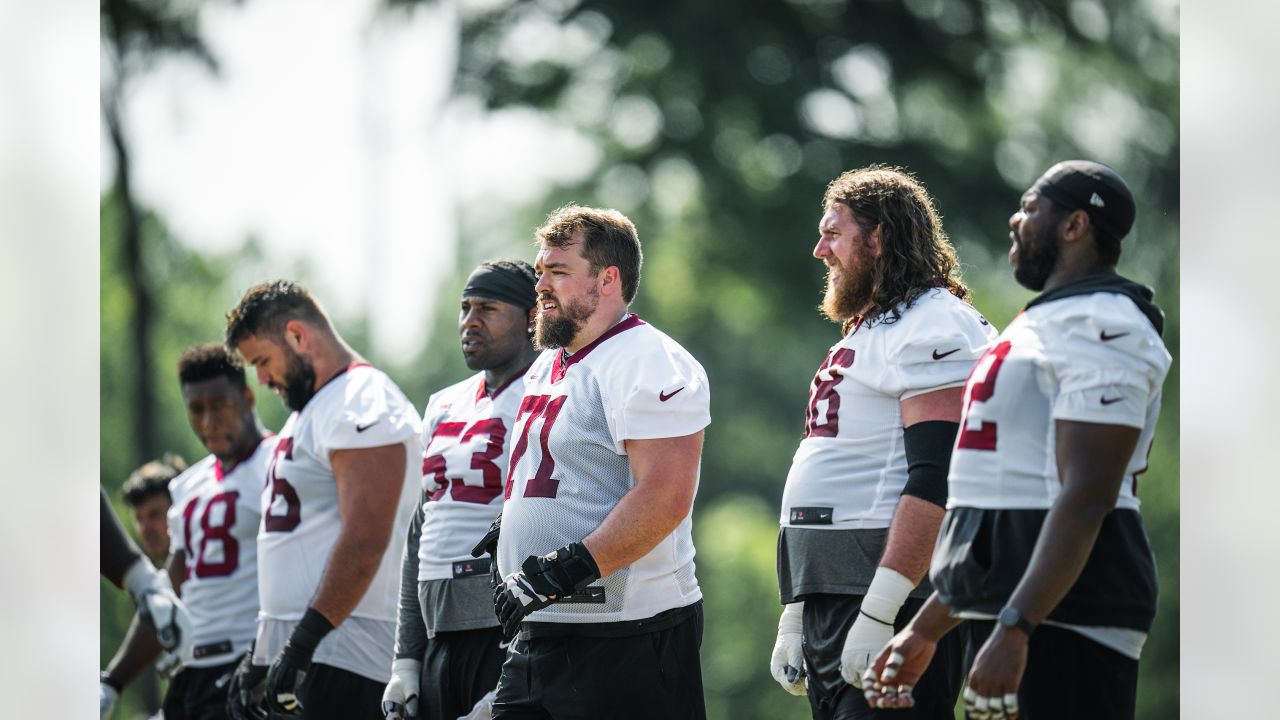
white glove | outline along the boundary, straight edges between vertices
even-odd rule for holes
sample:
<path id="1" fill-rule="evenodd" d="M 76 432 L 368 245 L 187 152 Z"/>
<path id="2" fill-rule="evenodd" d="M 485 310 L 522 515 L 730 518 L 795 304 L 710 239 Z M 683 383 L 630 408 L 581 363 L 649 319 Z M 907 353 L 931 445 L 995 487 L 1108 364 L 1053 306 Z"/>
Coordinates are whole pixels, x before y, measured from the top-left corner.
<path id="1" fill-rule="evenodd" d="M 190 616 L 185 606 L 175 593 L 166 572 L 154 568 L 148 560 L 139 558 L 125 574 L 124 585 L 135 601 L 140 617 L 154 628 L 157 639 L 164 649 L 171 652 L 184 661 L 191 657 L 192 637 Z"/>
<path id="2" fill-rule="evenodd" d="M 803 696 L 807 694 L 807 682 L 802 649 L 803 601 L 785 605 L 779 620 L 778 635 L 771 657 L 770 670 L 773 677 L 786 691 L 794 695 Z"/>
<path id="3" fill-rule="evenodd" d="M 886 567 L 879 567 L 876 572 L 864 598 L 858 615 L 847 635 L 841 656 L 840 672 L 844 680 L 856 688 L 862 688 L 862 676 L 869 667 L 871 662 L 895 635 L 893 623 L 902 605 L 915 586 L 910 580 L 898 572 Z"/>
<path id="4" fill-rule="evenodd" d="M 467 715 L 459 717 L 458 720 L 492 720 L 492 707 L 494 699 L 496 695 L 496 690 L 491 690 L 478 701 L 473 708 Z"/>
<path id="5" fill-rule="evenodd" d="M 419 701 L 419 690 L 422 662 L 409 658 L 398 658 L 393 660 L 390 680 L 385 689 L 382 700 L 382 712 L 386 720 L 413 720 L 417 717 Z"/>
<path id="6" fill-rule="evenodd" d="M 115 688 L 105 682 L 100 682 L 100 720 L 106 720 L 111 714 L 119 695 Z"/>

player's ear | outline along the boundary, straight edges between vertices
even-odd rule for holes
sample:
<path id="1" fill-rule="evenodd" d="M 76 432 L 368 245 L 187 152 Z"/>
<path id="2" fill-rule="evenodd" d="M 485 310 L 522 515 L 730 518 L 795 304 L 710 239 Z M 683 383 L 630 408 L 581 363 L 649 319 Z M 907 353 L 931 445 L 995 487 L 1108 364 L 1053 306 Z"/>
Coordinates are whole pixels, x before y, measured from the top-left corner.
<path id="1" fill-rule="evenodd" d="M 289 349 L 296 353 L 301 353 L 306 347 L 308 343 L 308 334 L 306 325 L 300 321 L 295 319 L 287 322 L 284 329 L 284 337 L 286 345 Z"/>
<path id="2" fill-rule="evenodd" d="M 866 236 L 866 243 L 870 251 L 875 255 L 879 256 L 882 247 L 881 240 L 881 232 L 882 224 L 876 226 L 869 235 Z"/>
<path id="3" fill-rule="evenodd" d="M 620 271 L 617 266 L 610 265 L 604 268 L 600 273 L 601 291 L 606 294 L 621 293 Z"/>
<path id="4" fill-rule="evenodd" d="M 255 404 L 255 396 L 251 388 L 246 384 L 244 391 L 244 401 L 247 408 L 252 409 Z"/>
<path id="5" fill-rule="evenodd" d="M 1078 209 L 1068 214 L 1064 222 L 1062 233 L 1063 240 L 1068 243 L 1076 242 L 1089 233 L 1092 228 L 1092 222 L 1086 210 Z"/>

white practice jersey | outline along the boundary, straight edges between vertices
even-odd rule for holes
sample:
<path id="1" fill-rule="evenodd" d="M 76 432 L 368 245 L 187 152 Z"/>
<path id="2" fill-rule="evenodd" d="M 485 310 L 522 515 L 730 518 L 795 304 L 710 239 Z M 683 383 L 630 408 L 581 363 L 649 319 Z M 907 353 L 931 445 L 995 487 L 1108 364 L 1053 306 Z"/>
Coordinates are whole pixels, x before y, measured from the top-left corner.
<path id="1" fill-rule="evenodd" d="M 258 611 L 257 538 L 261 515 L 260 496 L 266 469 L 278 440 L 268 436 L 227 473 L 218 459 L 210 454 L 170 482 L 169 489 L 173 502 L 167 514 L 171 551 L 184 553 L 185 567 L 181 596 L 192 618 L 194 656 L 183 664 L 192 667 L 206 667 L 228 663 L 246 652 L 255 635 Z"/>
<path id="2" fill-rule="evenodd" d="M 404 444 L 406 456 L 405 476 L 399 494 L 391 539 L 369 588 L 350 616 L 395 623 L 399 584 L 398 563 L 419 487 L 421 462 L 420 421 L 415 408 L 388 376 L 366 364 L 354 364 L 321 387 L 300 412 L 294 412 L 283 427 L 262 495 L 263 521 L 259 537 L 259 583 L 263 618 L 299 621 L 316 592 L 331 551 L 342 527 L 335 476 L 329 460 L 332 451 Z M 392 649 L 386 649 L 388 667 Z"/>
<path id="3" fill-rule="evenodd" d="M 1130 481 L 1123 483 L 1115 507 L 1137 510 L 1136 477 L 1144 470 L 1160 407 L 1162 386 L 1172 360 L 1155 328 L 1130 298 L 1117 293 L 1098 292 L 1036 305 L 1019 314 L 975 367 L 965 393 L 965 411 L 950 468 L 948 509 L 959 506 L 993 509 L 1048 509 L 1061 491 L 1055 451 L 1055 420 L 1063 420 L 1128 426 L 1143 429 L 1127 468 Z"/>
<path id="4" fill-rule="evenodd" d="M 528 556 L 545 554 L 586 537 L 597 528 L 635 483 L 624 444 L 626 440 L 669 438 L 693 434 L 710 424 L 709 383 L 702 366 L 674 340 L 630 314 L 603 335 L 565 360 L 559 348 L 543 352 L 525 377 L 525 392 L 517 416 L 498 553 L 499 571 L 505 576 L 517 571 Z M 676 529 L 641 559 L 607 576 L 572 598 L 531 614 L 528 619 L 535 622 L 592 623 L 645 619 L 664 611 L 689 605 L 702 598 L 695 574 L 690 517 L 686 516 Z"/>
<path id="5" fill-rule="evenodd" d="M 428 401 L 423 420 L 422 489 L 431 498 L 423 504 L 423 521 L 419 546 L 419 582 L 454 578 L 454 563 L 473 561 L 471 550 L 487 531 L 492 522 L 502 512 L 503 490 L 517 411 L 524 393 L 524 375 L 520 374 L 489 395 L 483 372 L 433 394 Z"/>
<path id="6" fill-rule="evenodd" d="M 784 491 L 780 520 L 781 526 L 821 529 L 887 529 L 908 476 L 900 404 L 902 400 L 934 391 L 962 386 L 978 358 L 990 347 L 996 332 L 977 310 L 942 288 L 923 292 L 895 323 L 878 322 L 855 328 L 831 348 L 812 381 L 805 416 L 805 434 L 793 458 Z"/>

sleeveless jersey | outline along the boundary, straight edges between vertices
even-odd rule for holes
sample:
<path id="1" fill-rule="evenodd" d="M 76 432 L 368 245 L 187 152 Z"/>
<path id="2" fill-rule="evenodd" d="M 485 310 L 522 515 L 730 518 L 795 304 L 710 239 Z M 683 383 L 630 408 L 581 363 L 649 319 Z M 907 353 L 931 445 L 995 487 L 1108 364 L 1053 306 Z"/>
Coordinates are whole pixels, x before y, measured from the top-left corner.
<path id="1" fill-rule="evenodd" d="M 524 392 L 524 375 L 518 375 L 490 395 L 486 393 L 485 379 L 482 373 L 433 394 L 428 401 L 423 420 L 422 490 L 429 498 L 423 505 L 423 519 L 418 551 L 419 568 L 418 581 L 453 579 L 456 563 L 472 563 L 471 550 L 502 510 L 503 488 L 517 412 Z"/>
<path id="2" fill-rule="evenodd" d="M 633 315 L 628 315 L 598 339 L 566 359 L 559 348 L 543 352 L 525 377 L 525 392 L 517 414 L 498 552 L 499 570 L 504 577 L 519 570 L 527 556 L 544 554 L 587 537 L 635 484 L 624 444 L 625 440 L 679 437 L 694 433 L 709 425 L 709 382 L 701 365 L 675 341 Z M 644 619 L 700 600 L 702 595 L 696 579 L 690 517 L 686 516 L 677 528 L 641 559 L 607 576 L 571 598 L 530 614 L 530 622 L 597 623 Z"/>
<path id="3" fill-rule="evenodd" d="M 191 615 L 194 657 L 183 661 L 189 667 L 207 667 L 227 663 L 245 653 L 254 637 L 258 612 L 257 537 L 261 514 L 260 495 L 266 467 L 278 440 L 267 436 L 227 473 L 216 456 L 206 456 L 172 481 L 169 486 L 173 502 L 167 514 L 171 551 L 184 553 L 185 565 L 181 596 Z"/>
<path id="4" fill-rule="evenodd" d="M 372 582 L 350 616 L 395 623 L 399 580 L 398 561 L 420 482 L 421 454 L 421 424 L 415 408 L 388 376 L 366 364 L 354 364 L 323 385 L 301 410 L 292 414 L 281 431 L 262 495 L 263 520 L 259 536 L 259 583 L 262 617 L 280 620 L 300 620 L 317 589 L 335 541 L 341 531 L 337 487 L 330 460 L 331 451 L 404 444 L 406 464 L 390 541 Z M 391 649 L 386 649 L 388 667 Z"/>
<path id="5" fill-rule="evenodd" d="M 900 406 L 902 400 L 938 390 L 962 386 L 971 369 L 997 333 L 973 307 L 942 288 L 925 291 L 895 322 L 856 327 L 831 348 L 812 381 L 805 416 L 804 436 L 794 456 L 784 490 L 780 522 L 782 526 L 832 530 L 888 528 L 908 474 Z"/>
<path id="6" fill-rule="evenodd" d="M 1080 578 L 1047 620 L 1052 624 L 1122 628 L 1146 633 L 1154 615 L 1157 591 L 1154 560 L 1142 525 L 1136 491 L 1139 474 L 1144 471 L 1160 407 L 1161 388 L 1172 361 L 1156 329 L 1131 298 L 1116 292 L 1098 291 L 1035 304 L 1019 315 L 975 367 L 965 389 L 965 409 L 949 473 L 949 499 L 931 570 L 934 585 L 953 610 L 972 616 L 995 615 L 1024 573 L 1045 516 L 1061 491 L 1056 455 L 1055 420 L 1139 427 L 1141 432 L 1112 513 L 1108 515 Z M 1111 646 L 1136 658 L 1140 643 Z"/>

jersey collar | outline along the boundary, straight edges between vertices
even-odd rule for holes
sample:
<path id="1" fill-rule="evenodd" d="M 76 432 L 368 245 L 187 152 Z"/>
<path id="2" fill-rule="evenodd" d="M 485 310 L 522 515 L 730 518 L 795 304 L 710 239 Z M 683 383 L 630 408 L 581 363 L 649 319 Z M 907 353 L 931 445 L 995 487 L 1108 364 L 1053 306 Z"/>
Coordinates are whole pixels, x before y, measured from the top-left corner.
<path id="1" fill-rule="evenodd" d="M 265 440 L 273 436 L 274 433 L 267 432 L 262 435 L 257 443 L 248 451 L 235 461 L 231 471 L 237 468 L 254 454 Z M 229 471 L 225 470 L 221 460 L 215 457 L 214 471 L 216 480 L 221 483 L 225 476 Z"/>
<path id="2" fill-rule="evenodd" d="M 552 367 L 551 378 L 552 383 L 559 382 L 565 375 L 570 366 L 578 362 L 605 341 L 625 331 L 646 324 L 635 313 L 629 313 L 620 321 L 596 339 L 565 359 L 563 352 L 557 353 Z"/>
<path id="3" fill-rule="evenodd" d="M 523 369 L 511 377 L 495 389 L 493 390 L 492 394 L 488 394 L 486 381 L 482 372 L 475 400 L 478 403 L 487 396 L 492 400 L 496 400 L 498 396 L 516 380 L 524 376 L 532 366 L 532 362 Z"/>

